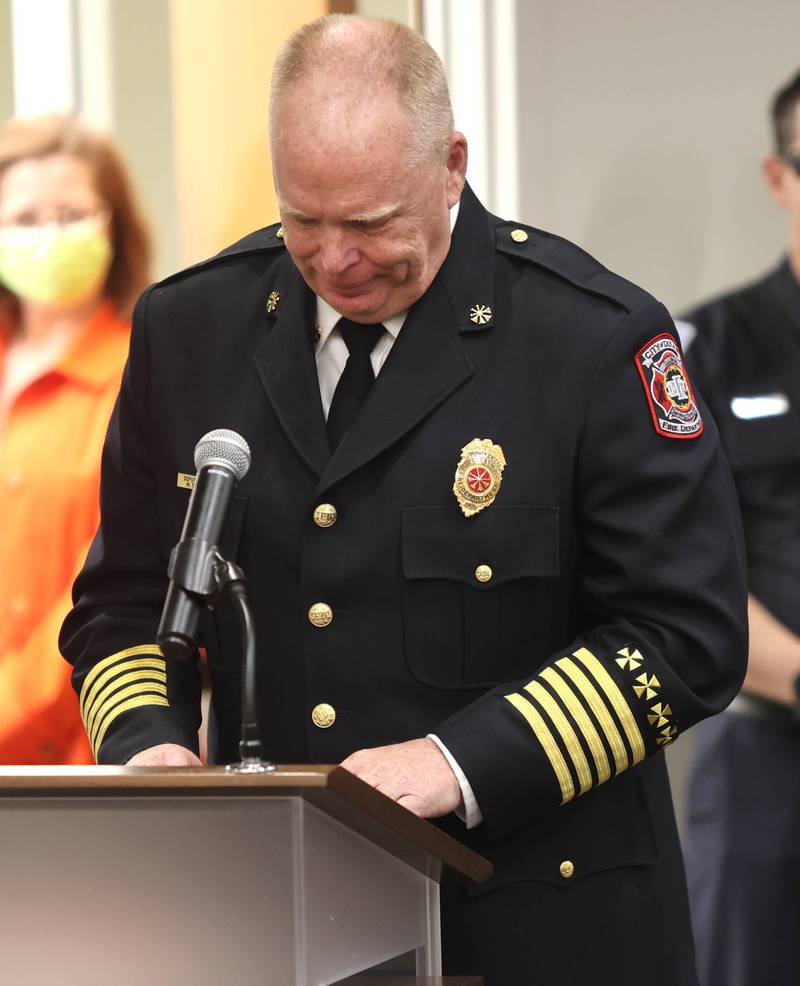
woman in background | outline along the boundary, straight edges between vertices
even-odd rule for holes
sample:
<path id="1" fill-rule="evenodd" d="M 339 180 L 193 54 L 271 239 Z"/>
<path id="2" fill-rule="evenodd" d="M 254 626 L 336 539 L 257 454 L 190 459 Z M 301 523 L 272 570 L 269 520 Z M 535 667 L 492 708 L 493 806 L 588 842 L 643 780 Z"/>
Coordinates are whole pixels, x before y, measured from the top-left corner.
<path id="1" fill-rule="evenodd" d="M 33 119 L 12 119 L 0 128 L 0 764 L 80 764 L 93 762 L 68 672 L 57 646 L 59 628 L 70 606 L 70 586 L 82 565 L 99 520 L 98 492 L 101 449 L 127 352 L 131 306 L 148 280 L 149 242 L 124 165 L 112 143 L 73 118 L 51 116 Z"/>

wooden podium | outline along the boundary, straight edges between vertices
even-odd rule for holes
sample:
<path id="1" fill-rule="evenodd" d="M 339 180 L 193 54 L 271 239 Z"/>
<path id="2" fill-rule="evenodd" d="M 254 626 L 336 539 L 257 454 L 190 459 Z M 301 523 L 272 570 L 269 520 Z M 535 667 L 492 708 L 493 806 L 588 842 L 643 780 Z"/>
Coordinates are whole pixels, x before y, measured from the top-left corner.
<path id="1" fill-rule="evenodd" d="M 231 773 L 222 768 L 0 768 L 0 981 L 13 986 L 213 986 L 242 983 L 248 986 L 370 986 L 374 983 L 477 983 L 481 980 L 440 980 L 439 883 L 446 876 L 481 882 L 491 874 L 491 865 L 427 822 L 417 818 L 341 768 L 326 766 L 282 767 L 270 773 Z"/>

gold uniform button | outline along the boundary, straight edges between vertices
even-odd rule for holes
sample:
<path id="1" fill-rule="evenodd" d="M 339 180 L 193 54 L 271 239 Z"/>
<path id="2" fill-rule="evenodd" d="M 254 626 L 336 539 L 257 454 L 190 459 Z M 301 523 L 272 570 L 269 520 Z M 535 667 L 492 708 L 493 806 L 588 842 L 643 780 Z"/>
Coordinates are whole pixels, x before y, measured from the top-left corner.
<path id="1" fill-rule="evenodd" d="M 321 729 L 325 729 L 329 728 L 334 724 L 336 717 L 336 711 L 329 703 L 320 703 L 315 706 L 312 711 L 311 716 L 313 724 Z"/>
<path id="2" fill-rule="evenodd" d="M 315 524 L 319 527 L 326 528 L 330 527 L 337 522 L 338 515 L 336 508 L 332 504 L 324 503 L 317 506 L 314 511 L 313 517 Z"/>
<path id="3" fill-rule="evenodd" d="M 514 229 L 511 233 L 511 237 L 515 242 L 520 243 L 527 241 L 529 237 L 527 232 L 521 229 Z"/>
<path id="4" fill-rule="evenodd" d="M 308 609 L 308 619 L 314 626 L 322 628 L 330 625 L 333 620 L 333 612 L 330 606 L 324 603 L 315 603 Z"/>
<path id="5" fill-rule="evenodd" d="M 564 860 L 559 867 L 559 872 L 562 878 L 569 879 L 574 875 L 575 869 L 574 863 L 569 860 Z"/>
<path id="6" fill-rule="evenodd" d="M 479 582 L 484 583 L 489 582 L 493 576 L 493 571 L 490 566 L 483 564 L 477 567 L 475 571 L 475 577 Z"/>

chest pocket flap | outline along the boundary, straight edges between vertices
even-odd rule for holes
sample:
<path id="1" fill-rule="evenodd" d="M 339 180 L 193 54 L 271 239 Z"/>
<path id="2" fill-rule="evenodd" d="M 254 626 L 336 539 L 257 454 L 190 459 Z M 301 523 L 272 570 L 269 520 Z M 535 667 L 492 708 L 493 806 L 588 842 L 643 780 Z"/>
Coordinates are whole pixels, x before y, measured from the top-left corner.
<path id="1" fill-rule="evenodd" d="M 535 667 L 535 658 L 549 632 L 549 594 L 559 569 L 558 538 L 558 506 L 549 505 L 491 506 L 476 516 L 465 519 L 455 503 L 450 506 L 402 508 L 402 556 L 405 581 L 405 645 L 407 662 L 413 675 L 430 686 L 442 688 L 485 688 Z"/>

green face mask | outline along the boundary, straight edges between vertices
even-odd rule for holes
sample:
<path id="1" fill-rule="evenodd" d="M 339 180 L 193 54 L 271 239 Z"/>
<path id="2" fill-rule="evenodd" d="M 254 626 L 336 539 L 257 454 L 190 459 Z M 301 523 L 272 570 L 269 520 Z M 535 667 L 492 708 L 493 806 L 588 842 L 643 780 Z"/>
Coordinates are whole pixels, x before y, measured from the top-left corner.
<path id="1" fill-rule="evenodd" d="M 23 301 L 56 306 L 74 303 L 101 291 L 112 259 L 112 249 L 103 224 L 92 218 L 64 226 L 51 225 L 26 227 L 10 227 L 0 230 L 0 282 Z"/>

